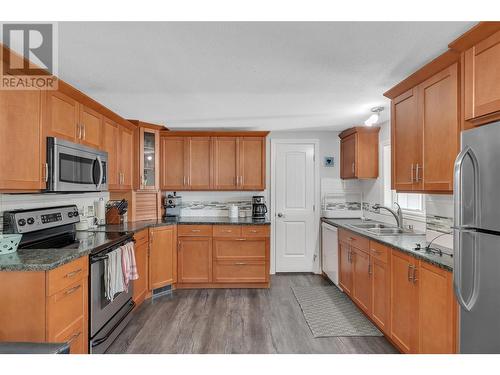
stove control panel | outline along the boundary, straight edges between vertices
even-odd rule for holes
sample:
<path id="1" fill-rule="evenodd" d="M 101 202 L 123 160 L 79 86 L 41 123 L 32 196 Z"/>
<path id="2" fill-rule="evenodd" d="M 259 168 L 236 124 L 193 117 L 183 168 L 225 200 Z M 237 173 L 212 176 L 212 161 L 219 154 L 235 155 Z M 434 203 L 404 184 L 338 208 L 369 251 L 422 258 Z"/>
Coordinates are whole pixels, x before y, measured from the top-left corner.
<path id="1" fill-rule="evenodd" d="M 68 206 L 63 206 L 46 208 L 22 210 L 8 211 L 4 211 L 4 233 L 27 233 L 50 228 L 62 226 L 70 224 L 74 224 L 80 221 L 80 219 L 76 205 L 70 205 Z"/>

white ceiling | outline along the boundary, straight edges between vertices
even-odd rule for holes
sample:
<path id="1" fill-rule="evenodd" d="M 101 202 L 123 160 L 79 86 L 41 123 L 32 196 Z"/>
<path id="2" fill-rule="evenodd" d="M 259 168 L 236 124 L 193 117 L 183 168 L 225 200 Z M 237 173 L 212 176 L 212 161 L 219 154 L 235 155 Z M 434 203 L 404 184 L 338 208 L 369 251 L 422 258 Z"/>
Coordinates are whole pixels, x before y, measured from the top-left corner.
<path id="1" fill-rule="evenodd" d="M 171 128 L 229 128 L 275 130 L 341 130 L 364 121 L 370 115 L 370 107 L 385 105 L 382 120 L 389 116 L 389 103 L 381 94 L 424 64 L 446 50 L 447 44 L 475 24 L 470 22 L 271 22 L 101 22 L 61 22 L 59 26 L 59 76 L 124 117 L 165 124 Z"/>

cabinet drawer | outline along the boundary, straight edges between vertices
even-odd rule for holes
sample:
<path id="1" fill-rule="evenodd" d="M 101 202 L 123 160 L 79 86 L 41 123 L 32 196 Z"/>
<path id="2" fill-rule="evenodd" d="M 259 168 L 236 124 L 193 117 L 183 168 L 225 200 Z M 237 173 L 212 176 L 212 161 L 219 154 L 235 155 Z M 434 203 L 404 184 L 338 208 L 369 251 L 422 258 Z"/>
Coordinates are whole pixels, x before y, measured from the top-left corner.
<path id="1" fill-rule="evenodd" d="M 207 236 L 211 237 L 212 235 L 212 225 L 179 225 L 177 231 L 178 229 L 178 236 Z"/>
<path id="2" fill-rule="evenodd" d="M 88 345 L 86 337 L 85 322 L 83 317 L 73 323 L 61 332 L 53 335 L 49 335 L 48 340 L 49 342 L 60 343 L 65 342 L 69 343 L 70 347 L 70 354 L 88 354 L 87 344 Z"/>
<path id="3" fill-rule="evenodd" d="M 52 337 L 62 332 L 74 322 L 83 317 L 86 306 L 85 300 L 87 295 L 86 291 L 87 283 L 87 279 L 83 279 L 71 285 L 67 288 L 47 298 L 47 326 L 48 336 Z"/>
<path id="4" fill-rule="evenodd" d="M 341 229 L 339 231 L 339 240 L 346 242 L 357 248 L 361 250 L 368 251 L 369 249 L 369 245 L 370 241 L 366 238 L 362 236 L 356 234 L 350 231 Z"/>
<path id="5" fill-rule="evenodd" d="M 266 263 L 263 261 L 217 261 L 214 263 L 213 278 L 214 282 L 223 283 L 243 283 L 266 282 Z"/>
<path id="6" fill-rule="evenodd" d="M 81 258 L 50 271 L 47 274 L 47 296 L 50 296 L 58 292 L 79 280 L 88 276 L 88 257 L 81 257 Z"/>
<path id="7" fill-rule="evenodd" d="M 241 226 L 237 225 L 216 225 L 214 226 L 213 227 L 213 236 L 216 237 L 241 237 Z"/>
<path id="8" fill-rule="evenodd" d="M 145 230 L 141 230 L 141 231 L 134 234 L 134 238 L 136 242 L 136 246 L 141 244 L 143 243 L 147 243 L 149 239 L 148 230 L 149 229 L 143 229 Z"/>
<path id="9" fill-rule="evenodd" d="M 387 247 L 380 243 L 375 241 L 370 241 L 370 254 L 375 258 L 376 258 L 385 263 L 387 263 L 389 258 L 389 250 Z"/>
<path id="10" fill-rule="evenodd" d="M 246 226 L 242 226 L 242 237 L 268 237 L 269 235 L 269 226 L 267 225 L 244 225 Z"/>
<path id="11" fill-rule="evenodd" d="M 215 254 L 214 256 L 216 260 L 253 259 L 251 260 L 265 260 L 266 250 L 266 240 L 255 240 L 243 238 L 238 239 L 218 239 L 214 240 L 214 248 Z"/>

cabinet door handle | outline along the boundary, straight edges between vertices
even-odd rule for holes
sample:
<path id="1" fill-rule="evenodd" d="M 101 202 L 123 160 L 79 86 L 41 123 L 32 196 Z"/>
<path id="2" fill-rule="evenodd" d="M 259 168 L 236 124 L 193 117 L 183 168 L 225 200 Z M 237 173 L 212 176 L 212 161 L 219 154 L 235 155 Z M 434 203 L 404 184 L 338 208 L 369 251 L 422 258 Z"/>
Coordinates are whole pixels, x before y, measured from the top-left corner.
<path id="1" fill-rule="evenodd" d="M 80 285 L 78 285 L 72 288 L 67 290 L 64 294 L 67 295 L 73 294 L 75 292 L 82 286 Z"/>
<path id="2" fill-rule="evenodd" d="M 248 263 L 240 262 L 236 262 L 235 265 L 245 265 Z"/>
<path id="3" fill-rule="evenodd" d="M 249 232 L 253 233 L 257 233 L 257 230 L 249 230 Z"/>
<path id="4" fill-rule="evenodd" d="M 196 233 L 200 232 L 202 230 L 196 229 L 192 229 L 191 232 Z"/>
<path id="5" fill-rule="evenodd" d="M 415 178 L 416 182 L 423 180 L 420 178 L 419 169 L 423 170 L 423 168 L 417 163 L 415 168 L 416 174 L 415 172 L 416 177 Z"/>
<path id="6" fill-rule="evenodd" d="M 243 184 L 244 179 L 243 176 L 240 176 L 240 186 L 243 186 L 244 182 Z"/>
<path id="7" fill-rule="evenodd" d="M 44 163 L 44 178 L 45 182 L 48 182 L 48 163 Z"/>
<path id="8" fill-rule="evenodd" d="M 415 181 L 414 180 L 413 169 L 414 171 L 414 165 L 412 162 L 410 169 L 411 182 Z"/>
<path id="9" fill-rule="evenodd" d="M 372 274 L 371 263 L 370 261 L 368 264 L 368 275 L 371 275 Z"/>
<path id="10" fill-rule="evenodd" d="M 78 269 L 72 272 L 70 272 L 63 277 L 67 278 L 71 278 L 76 275 L 80 273 L 82 271 L 81 267 L 80 269 Z"/>
<path id="11" fill-rule="evenodd" d="M 418 280 L 416 274 L 417 269 L 416 268 L 415 266 L 412 266 L 412 271 L 413 269 L 412 276 L 412 280 L 415 285 L 417 281 Z"/>
<path id="12" fill-rule="evenodd" d="M 353 175 L 355 172 L 355 162 L 352 162 L 352 169 L 351 167 L 352 170 Z"/>
<path id="13" fill-rule="evenodd" d="M 413 267 L 409 264 L 408 263 L 408 268 L 407 273 L 408 281 L 411 282 L 412 282 L 412 273 L 411 268 Z"/>

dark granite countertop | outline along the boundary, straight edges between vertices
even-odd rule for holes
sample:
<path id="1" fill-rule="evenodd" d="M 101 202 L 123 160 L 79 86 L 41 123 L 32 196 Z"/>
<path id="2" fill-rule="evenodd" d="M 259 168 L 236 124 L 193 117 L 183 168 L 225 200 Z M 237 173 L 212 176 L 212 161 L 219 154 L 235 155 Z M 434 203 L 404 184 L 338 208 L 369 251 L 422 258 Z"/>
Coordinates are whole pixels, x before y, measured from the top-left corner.
<path id="1" fill-rule="evenodd" d="M 260 220 L 249 218 L 237 218 L 233 219 L 228 217 L 172 217 L 162 220 L 151 220 L 131 222 L 120 224 L 116 224 L 100 226 L 90 230 L 92 231 L 109 232 L 134 232 L 134 233 L 146 228 L 180 224 L 181 225 L 270 225 L 270 221 L 267 217 L 265 220 Z"/>
<path id="2" fill-rule="evenodd" d="M 29 249 L 19 249 L 13 253 L 4 255 L 0 255 L 0 271 L 44 271 L 51 270 L 78 258 L 88 255 L 94 250 L 113 242 L 104 232 L 94 232 L 80 231 L 76 233 L 77 243 L 67 248 Z"/>
<path id="3" fill-rule="evenodd" d="M 259 221 L 251 218 L 245 218 L 231 219 L 227 217 L 173 217 L 166 220 L 152 220 L 132 222 L 122 224 L 101 226 L 87 231 L 77 231 L 77 237 L 78 243 L 70 248 L 54 249 L 18 249 L 15 253 L 4 255 L 0 255 L 0 271 L 45 271 L 53 269 L 86 255 L 90 254 L 93 250 L 112 242 L 107 237 L 105 232 L 130 232 L 134 233 L 146 228 L 182 224 L 186 224 L 243 225 L 271 225 L 268 219 Z"/>
<path id="4" fill-rule="evenodd" d="M 432 247 L 442 250 L 444 254 L 441 256 L 437 254 L 427 253 L 423 250 L 428 243 L 425 234 L 417 235 L 407 235 L 383 236 L 371 235 L 362 230 L 350 226 L 350 225 L 365 222 L 360 219 L 333 219 L 321 218 L 322 221 L 353 232 L 360 235 L 388 246 L 407 253 L 418 259 L 421 259 L 446 270 L 451 271 L 453 270 L 453 256 L 447 255 L 453 252 L 449 249 L 432 243 Z M 417 251 L 415 248 L 417 243 L 421 245 L 422 250 Z"/>

